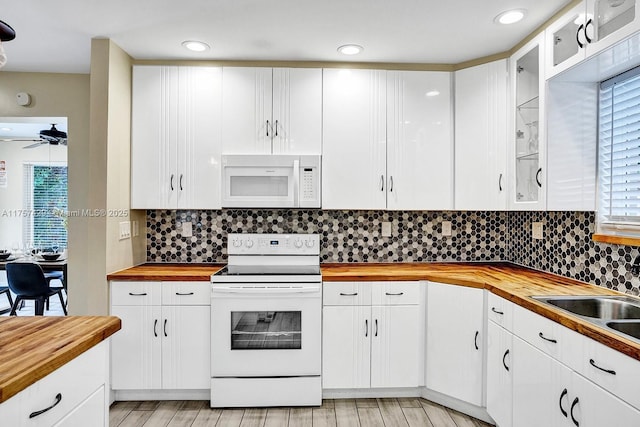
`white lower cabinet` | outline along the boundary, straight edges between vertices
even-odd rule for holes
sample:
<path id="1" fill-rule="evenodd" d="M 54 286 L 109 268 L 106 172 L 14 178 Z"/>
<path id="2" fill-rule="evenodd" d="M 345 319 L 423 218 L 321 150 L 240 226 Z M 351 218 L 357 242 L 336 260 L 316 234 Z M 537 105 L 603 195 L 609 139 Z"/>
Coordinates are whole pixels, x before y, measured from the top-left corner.
<path id="1" fill-rule="evenodd" d="M 481 289 L 430 282 L 427 285 L 427 321 L 426 384 L 427 388 L 477 406 L 483 406 L 483 393 L 484 387 L 483 378 L 484 356 L 484 291 Z"/>
<path id="2" fill-rule="evenodd" d="M 487 330 L 487 372 L 486 395 L 486 405 L 487 413 L 493 418 L 497 425 L 506 427 L 512 425 L 513 385 L 513 334 L 492 321 L 489 320 Z"/>
<path id="3" fill-rule="evenodd" d="M 324 282 L 323 287 L 323 369 L 322 373 L 323 389 L 387 388 L 416 387 L 420 385 L 420 369 L 423 341 L 420 326 L 423 322 L 420 300 L 419 282 Z"/>
<path id="4" fill-rule="evenodd" d="M 202 390 L 210 388 L 210 311 L 209 282 L 111 282 L 111 314 L 120 317 L 122 322 L 122 329 L 114 338 L 112 344 L 112 389 L 117 390 Z"/>
<path id="5" fill-rule="evenodd" d="M 109 427 L 108 409 L 108 401 L 105 391 L 108 383 L 109 351 L 109 341 L 103 341 L 38 381 L 23 390 L 0 405 L 0 425 L 14 427 L 61 427 L 96 426 Z"/>

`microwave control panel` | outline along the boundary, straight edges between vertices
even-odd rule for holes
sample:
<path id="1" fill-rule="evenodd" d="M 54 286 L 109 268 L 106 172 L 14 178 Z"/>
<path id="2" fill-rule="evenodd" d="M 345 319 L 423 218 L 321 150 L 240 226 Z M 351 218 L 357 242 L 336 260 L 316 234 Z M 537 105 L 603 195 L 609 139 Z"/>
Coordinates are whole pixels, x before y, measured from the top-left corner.
<path id="1" fill-rule="evenodd" d="M 302 200 L 313 200 L 317 197 L 316 193 L 315 182 L 317 180 L 314 168 L 310 168 L 304 167 L 302 169 L 301 180 L 302 194 L 301 196 Z"/>

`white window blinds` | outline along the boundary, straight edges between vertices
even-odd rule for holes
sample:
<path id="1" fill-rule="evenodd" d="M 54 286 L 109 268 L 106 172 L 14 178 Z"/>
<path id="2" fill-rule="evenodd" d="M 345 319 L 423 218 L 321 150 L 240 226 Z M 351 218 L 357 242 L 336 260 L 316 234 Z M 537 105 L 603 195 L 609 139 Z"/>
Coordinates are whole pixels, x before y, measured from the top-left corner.
<path id="1" fill-rule="evenodd" d="M 599 197 L 598 216 L 599 228 L 613 230 L 624 229 L 633 230 L 640 226 L 640 69 L 634 69 L 614 78 L 601 83 L 599 114 Z"/>

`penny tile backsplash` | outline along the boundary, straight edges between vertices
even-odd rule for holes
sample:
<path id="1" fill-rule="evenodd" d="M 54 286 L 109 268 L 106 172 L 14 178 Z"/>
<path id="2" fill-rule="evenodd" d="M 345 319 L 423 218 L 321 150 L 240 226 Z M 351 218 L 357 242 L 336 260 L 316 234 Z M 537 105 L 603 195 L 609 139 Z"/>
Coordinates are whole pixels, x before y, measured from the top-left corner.
<path id="1" fill-rule="evenodd" d="M 591 212 L 507 212 L 485 211 L 353 211 L 317 210 L 275 210 L 267 209 L 245 210 L 226 209 L 222 210 L 163 210 L 147 211 L 147 262 L 178 263 L 226 263 L 226 234 L 231 233 L 318 233 L 322 235 L 321 262 L 422 262 L 445 261 L 507 261 L 639 295 L 640 285 L 639 277 L 631 275 L 631 264 L 639 249 L 633 247 L 596 243 L 591 240 L 595 225 L 595 214 Z M 534 221 L 544 223 L 544 240 L 534 240 L 531 236 L 531 225 Z M 180 232 L 184 222 L 192 222 L 193 237 L 183 237 Z M 381 222 L 391 222 L 392 237 L 382 237 Z M 451 221 L 452 236 L 442 236 L 442 223 Z"/>

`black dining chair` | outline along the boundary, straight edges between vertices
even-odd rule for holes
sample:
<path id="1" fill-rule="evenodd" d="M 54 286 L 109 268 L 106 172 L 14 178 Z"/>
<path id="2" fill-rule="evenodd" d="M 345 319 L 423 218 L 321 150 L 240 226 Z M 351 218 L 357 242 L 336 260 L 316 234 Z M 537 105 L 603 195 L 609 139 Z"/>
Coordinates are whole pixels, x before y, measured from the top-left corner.
<path id="1" fill-rule="evenodd" d="M 49 283 L 41 267 L 37 263 L 23 262 L 14 262 L 6 264 L 6 271 L 8 284 L 10 289 L 16 296 L 10 315 L 16 315 L 16 310 L 19 304 L 24 300 L 35 300 L 35 315 L 43 315 L 45 303 L 48 298 L 54 295 L 58 294 L 65 315 L 68 315 L 62 294 L 62 288 L 50 288 Z"/>
<path id="2" fill-rule="evenodd" d="M 5 294 L 8 300 L 10 308 L 11 307 L 13 306 L 13 301 L 10 290 L 8 286 L 0 286 L 0 295 Z M 3 311 L 3 313 L 6 313 L 6 311 Z"/>

